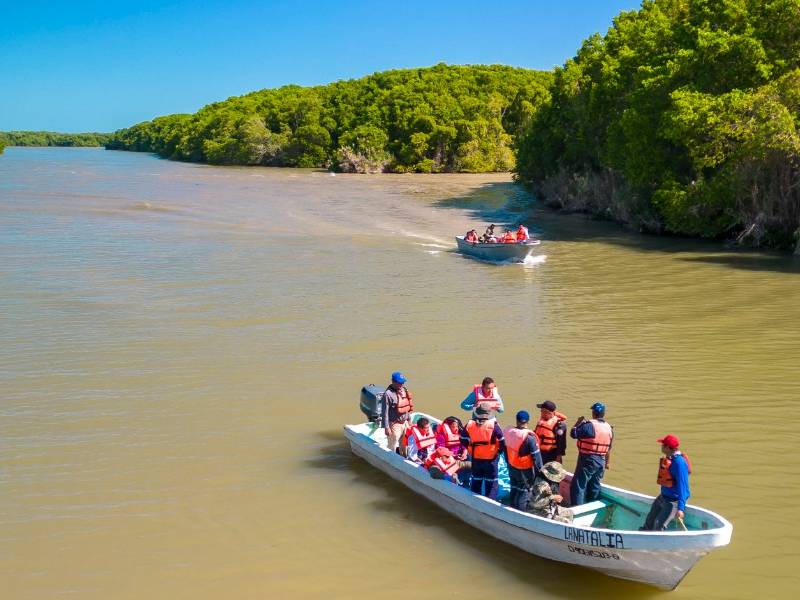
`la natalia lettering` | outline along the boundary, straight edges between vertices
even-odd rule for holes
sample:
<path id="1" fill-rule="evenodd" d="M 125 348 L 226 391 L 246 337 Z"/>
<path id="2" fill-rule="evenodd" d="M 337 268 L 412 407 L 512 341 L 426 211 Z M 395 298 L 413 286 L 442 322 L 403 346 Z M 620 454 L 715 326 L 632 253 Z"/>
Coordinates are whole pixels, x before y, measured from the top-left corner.
<path id="1" fill-rule="evenodd" d="M 624 544 L 623 535 L 615 533 L 581 530 L 567 527 L 565 530 L 565 539 L 577 543 L 599 547 L 624 549 Z"/>

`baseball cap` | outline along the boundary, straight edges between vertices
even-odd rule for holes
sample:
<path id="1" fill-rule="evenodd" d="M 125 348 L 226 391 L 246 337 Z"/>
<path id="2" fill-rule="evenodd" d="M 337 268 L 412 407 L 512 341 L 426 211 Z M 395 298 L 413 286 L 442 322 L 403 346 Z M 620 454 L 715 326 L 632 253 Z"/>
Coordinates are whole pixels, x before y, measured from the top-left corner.
<path id="1" fill-rule="evenodd" d="M 604 404 L 600 402 L 596 402 L 589 408 L 593 411 L 592 412 L 600 414 L 604 414 L 606 408 Z"/>
<path id="2" fill-rule="evenodd" d="M 401 384 L 404 384 L 407 380 L 400 371 L 397 371 L 392 373 L 391 378 L 393 382 Z"/>
<path id="3" fill-rule="evenodd" d="M 520 410 L 522 411 L 517 412 L 516 417 L 517 422 L 529 422 L 530 420 L 530 416 L 528 412 L 524 410 Z"/>
<path id="4" fill-rule="evenodd" d="M 669 434 L 664 437 L 657 440 L 657 442 L 662 444 L 673 450 L 677 449 L 680 444 L 679 437 Z"/>
<path id="5" fill-rule="evenodd" d="M 542 408 L 550 411 L 555 411 L 557 407 L 555 403 L 551 401 L 548 400 L 536 405 L 538 409 L 539 408 L 542 409 Z"/>

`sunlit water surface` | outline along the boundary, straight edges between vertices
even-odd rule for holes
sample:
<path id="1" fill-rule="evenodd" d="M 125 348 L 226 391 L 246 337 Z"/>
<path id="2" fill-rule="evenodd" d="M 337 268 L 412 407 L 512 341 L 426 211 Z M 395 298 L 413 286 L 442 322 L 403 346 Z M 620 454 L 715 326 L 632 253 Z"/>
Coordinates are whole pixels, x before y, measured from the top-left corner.
<path id="1" fill-rule="evenodd" d="M 527 555 L 455 520 L 351 455 L 341 436 L 341 424 L 360 421 L 356 400 L 362 383 L 384 383 L 391 371 L 403 369 L 421 409 L 443 416 L 453 413 L 471 386 L 487 374 L 496 378 L 511 413 L 550 398 L 573 419 L 595 401 L 604 401 L 618 437 L 608 483 L 654 493 L 659 448 L 654 439 L 670 431 L 680 436 L 693 461 L 692 501 L 723 514 L 735 524 L 733 543 L 701 561 L 670 598 L 790 597 L 800 582 L 798 416 L 800 349 L 800 267 L 789 257 L 728 251 L 719 245 L 639 237 L 610 225 L 525 209 L 529 198 L 504 175 L 344 176 L 306 170 L 223 168 L 167 162 L 145 155 L 94 150 L 8 148 L 0 163 L 0 588 L 8 599 L 359 597 L 406 598 L 414 587 L 425 591 L 416 597 L 649 598 L 664 592 Z M 542 254 L 523 265 L 495 266 L 456 255 L 452 235 L 491 221 L 501 224 L 523 220 L 543 237 Z"/>

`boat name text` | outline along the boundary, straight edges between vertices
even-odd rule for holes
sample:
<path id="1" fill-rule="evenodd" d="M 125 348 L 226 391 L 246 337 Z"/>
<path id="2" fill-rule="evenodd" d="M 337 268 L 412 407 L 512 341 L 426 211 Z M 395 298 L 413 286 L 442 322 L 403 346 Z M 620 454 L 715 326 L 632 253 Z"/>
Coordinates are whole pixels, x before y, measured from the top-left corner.
<path id="1" fill-rule="evenodd" d="M 566 526 L 564 536 L 566 540 L 581 544 L 607 548 L 625 548 L 622 534 L 596 531 L 587 531 Z"/>

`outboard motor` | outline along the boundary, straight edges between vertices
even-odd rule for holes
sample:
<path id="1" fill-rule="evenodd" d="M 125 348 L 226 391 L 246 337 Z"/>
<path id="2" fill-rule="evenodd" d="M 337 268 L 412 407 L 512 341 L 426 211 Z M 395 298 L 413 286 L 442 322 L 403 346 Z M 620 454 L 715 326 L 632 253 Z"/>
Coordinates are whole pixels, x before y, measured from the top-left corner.
<path id="1" fill-rule="evenodd" d="M 383 408 L 383 397 L 386 387 L 370 384 L 362 388 L 360 399 L 360 409 L 366 416 L 369 421 L 378 423 L 380 421 Z"/>

